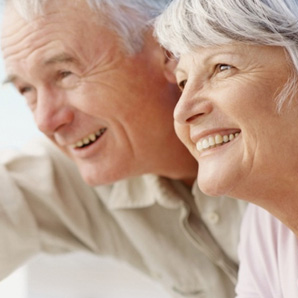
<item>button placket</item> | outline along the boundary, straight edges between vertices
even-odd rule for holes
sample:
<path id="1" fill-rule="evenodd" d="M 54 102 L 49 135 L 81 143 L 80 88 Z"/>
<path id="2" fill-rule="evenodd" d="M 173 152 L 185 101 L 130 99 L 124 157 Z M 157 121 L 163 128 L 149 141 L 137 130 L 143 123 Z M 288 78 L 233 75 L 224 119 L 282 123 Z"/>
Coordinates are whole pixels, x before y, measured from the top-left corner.
<path id="1" fill-rule="evenodd" d="M 219 222 L 220 218 L 218 214 L 219 213 L 213 212 L 211 212 L 207 214 L 208 221 L 212 224 L 217 224 Z"/>

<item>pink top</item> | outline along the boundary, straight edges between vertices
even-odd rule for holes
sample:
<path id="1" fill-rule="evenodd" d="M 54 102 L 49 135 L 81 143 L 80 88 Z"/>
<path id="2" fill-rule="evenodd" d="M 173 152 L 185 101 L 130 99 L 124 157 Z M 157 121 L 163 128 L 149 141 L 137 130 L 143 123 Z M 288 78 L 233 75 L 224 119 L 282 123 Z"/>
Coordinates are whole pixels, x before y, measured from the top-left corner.
<path id="1" fill-rule="evenodd" d="M 251 204 L 247 210 L 242 224 L 241 237 L 239 249 L 240 267 L 238 284 L 236 290 L 238 298 L 252 298 L 256 297 L 261 298 L 298 298 L 298 240 L 294 233 L 273 216 L 263 209 Z"/>

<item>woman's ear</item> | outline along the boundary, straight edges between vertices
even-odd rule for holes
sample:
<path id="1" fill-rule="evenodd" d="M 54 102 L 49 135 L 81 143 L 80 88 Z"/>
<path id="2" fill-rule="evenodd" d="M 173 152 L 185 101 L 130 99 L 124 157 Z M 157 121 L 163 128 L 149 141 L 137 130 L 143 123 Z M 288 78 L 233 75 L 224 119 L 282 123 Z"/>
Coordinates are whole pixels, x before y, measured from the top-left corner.
<path id="1" fill-rule="evenodd" d="M 174 72 L 178 63 L 178 61 L 169 51 L 165 50 L 164 51 L 164 73 L 167 80 L 171 83 L 177 84 L 176 83 L 176 79 L 175 74 Z"/>

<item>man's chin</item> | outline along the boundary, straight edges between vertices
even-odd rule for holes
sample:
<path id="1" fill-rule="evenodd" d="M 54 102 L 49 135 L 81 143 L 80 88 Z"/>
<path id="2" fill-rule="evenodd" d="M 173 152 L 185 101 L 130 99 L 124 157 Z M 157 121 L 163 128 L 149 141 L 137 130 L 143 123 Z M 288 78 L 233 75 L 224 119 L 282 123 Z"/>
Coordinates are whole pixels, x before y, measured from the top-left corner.
<path id="1" fill-rule="evenodd" d="M 109 184 L 109 181 L 106 181 L 106 179 L 102 179 L 96 175 L 89 172 L 90 173 L 81 172 L 80 170 L 81 175 L 83 179 L 86 184 L 92 187 L 95 187 L 101 185 Z"/>
<path id="2" fill-rule="evenodd" d="M 121 179 L 119 176 L 109 172 L 102 169 L 103 170 L 99 172 L 97 168 L 95 170 L 94 167 L 88 167 L 80 168 L 79 166 L 79 171 L 82 178 L 86 184 L 93 187 L 103 185 L 108 185 L 113 183 Z"/>

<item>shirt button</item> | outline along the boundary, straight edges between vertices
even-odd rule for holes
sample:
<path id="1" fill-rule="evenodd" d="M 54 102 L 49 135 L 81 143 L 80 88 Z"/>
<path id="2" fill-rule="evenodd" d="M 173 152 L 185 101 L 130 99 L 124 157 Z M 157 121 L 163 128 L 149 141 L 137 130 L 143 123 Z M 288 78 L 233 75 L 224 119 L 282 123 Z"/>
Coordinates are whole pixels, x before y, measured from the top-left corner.
<path id="1" fill-rule="evenodd" d="M 219 215 L 215 212 L 210 212 L 208 215 L 208 219 L 211 224 L 217 224 L 219 221 Z"/>

